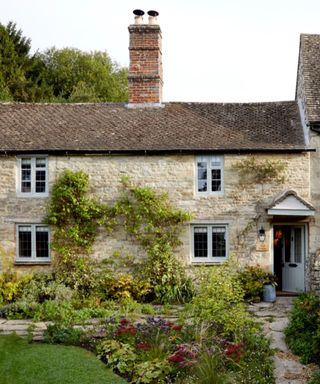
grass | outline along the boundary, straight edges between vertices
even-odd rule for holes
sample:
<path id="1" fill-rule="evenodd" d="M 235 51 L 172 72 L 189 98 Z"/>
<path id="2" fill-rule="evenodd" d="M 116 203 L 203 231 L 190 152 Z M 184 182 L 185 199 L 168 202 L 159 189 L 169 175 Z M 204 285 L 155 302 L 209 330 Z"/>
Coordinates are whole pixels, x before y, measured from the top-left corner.
<path id="1" fill-rule="evenodd" d="M 28 384 L 32 383 L 43 384 L 117 384 L 126 383 L 123 379 L 115 375 L 101 362 L 91 353 L 81 348 L 68 346 L 40 344 L 29 344 L 26 339 L 21 338 L 14 334 L 0 337 L 0 360 L 1 384 Z"/>

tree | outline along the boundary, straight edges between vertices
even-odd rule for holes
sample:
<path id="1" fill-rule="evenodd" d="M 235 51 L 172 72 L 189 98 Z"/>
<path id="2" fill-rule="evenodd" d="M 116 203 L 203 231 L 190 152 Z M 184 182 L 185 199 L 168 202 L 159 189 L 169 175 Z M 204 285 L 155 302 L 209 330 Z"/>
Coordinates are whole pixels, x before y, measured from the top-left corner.
<path id="1" fill-rule="evenodd" d="M 127 69 L 119 67 L 118 64 L 112 61 L 107 53 L 98 51 L 89 53 L 73 48 L 67 48 L 61 49 L 51 48 L 42 53 L 37 53 L 37 58 L 44 63 L 46 69 L 43 74 L 45 82 L 52 88 L 54 97 L 59 101 L 80 102 L 97 102 L 108 101 L 119 102 L 127 100 Z"/>
<path id="2" fill-rule="evenodd" d="M 26 72 L 32 64 L 32 59 L 30 56 L 31 41 L 22 35 L 22 31 L 17 29 L 16 24 L 10 21 L 6 26 L 0 23 L 0 96 L 2 100 L 10 100 L 25 101 L 28 99 L 27 86 L 28 81 L 26 77 Z"/>
<path id="3" fill-rule="evenodd" d="M 98 51 L 89 53 L 73 48 L 58 49 L 54 48 L 48 49 L 42 53 L 37 51 L 34 55 L 30 55 L 31 43 L 30 39 L 24 37 L 22 31 L 18 30 L 15 23 L 10 22 L 6 25 L 0 24 L 0 100 L 5 101 L 40 102 L 122 102 L 127 100 L 127 69 L 119 66 L 116 62 L 112 61 L 107 53 Z"/>

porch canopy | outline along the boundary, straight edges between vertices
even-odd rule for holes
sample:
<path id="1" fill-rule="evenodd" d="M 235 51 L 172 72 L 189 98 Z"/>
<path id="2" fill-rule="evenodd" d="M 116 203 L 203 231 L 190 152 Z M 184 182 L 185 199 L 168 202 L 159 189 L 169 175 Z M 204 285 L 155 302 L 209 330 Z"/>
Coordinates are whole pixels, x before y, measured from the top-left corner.
<path id="1" fill-rule="evenodd" d="M 267 211 L 268 215 L 279 216 L 314 216 L 315 212 L 315 208 L 309 203 L 303 199 L 293 190 L 289 190 L 284 193 L 279 197 L 268 207 L 267 206 Z"/>

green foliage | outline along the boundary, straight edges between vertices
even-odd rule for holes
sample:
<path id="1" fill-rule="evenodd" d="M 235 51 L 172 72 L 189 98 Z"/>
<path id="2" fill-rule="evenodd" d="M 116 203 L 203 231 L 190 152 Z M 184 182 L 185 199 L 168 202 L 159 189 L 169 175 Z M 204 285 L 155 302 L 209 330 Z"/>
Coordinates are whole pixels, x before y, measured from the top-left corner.
<path id="1" fill-rule="evenodd" d="M 150 361 L 144 361 L 139 363 L 135 365 L 134 370 L 134 374 L 132 382 L 139 384 L 160 383 L 168 383 L 167 378 L 172 369 L 169 363 L 166 359 L 156 358 Z"/>
<path id="2" fill-rule="evenodd" d="M 61 274 L 61 278 L 74 288 L 83 292 L 84 294 L 95 287 L 94 268 L 93 260 L 89 260 L 89 253 L 96 237 L 97 229 L 104 214 L 103 209 L 95 200 L 86 196 L 88 189 L 88 176 L 82 172 L 73 172 L 66 170 L 58 179 L 53 187 L 49 210 L 49 214 L 47 218 L 47 223 L 55 227 L 52 242 L 52 249 L 56 252 L 55 263 L 55 268 Z"/>
<path id="3" fill-rule="evenodd" d="M 147 259 L 139 265 L 139 269 L 141 274 L 150 284 L 154 289 L 155 300 L 161 303 L 182 301 L 189 300 L 192 295 L 192 287 L 191 280 L 187 278 L 183 267 L 174 255 L 174 251 L 181 243 L 179 237 L 183 223 L 190 219 L 190 215 L 183 211 L 175 208 L 169 203 L 168 195 L 164 193 L 160 194 L 147 187 L 140 187 L 132 184 L 128 178 L 123 178 L 122 183 L 124 189 L 122 195 L 113 208 L 113 217 L 120 217 L 119 221 L 133 238 L 140 243 L 147 253 Z"/>
<path id="4" fill-rule="evenodd" d="M 40 102 L 101 102 L 105 101 L 122 102 L 127 101 L 128 95 L 127 69 L 121 67 L 108 56 L 107 52 L 95 52 L 87 53 L 74 48 L 66 48 L 60 49 L 52 48 L 42 52 L 37 52 L 33 55 L 30 54 L 31 44 L 30 39 L 24 37 L 22 31 L 18 30 L 15 23 L 10 22 L 6 25 L 0 24 L 0 99 L 5 101 Z"/>
<path id="5" fill-rule="evenodd" d="M 111 296 L 117 299 L 132 298 L 140 299 L 152 298 L 161 303 L 183 301 L 190 299 L 193 293 L 191 281 L 186 275 L 183 267 L 174 254 L 174 250 L 180 243 L 179 236 L 183 222 L 189 219 L 189 215 L 181 210 L 175 209 L 170 203 L 166 194 L 157 194 L 151 189 L 133 185 L 127 178 L 122 180 L 123 193 L 113 207 L 98 203 L 95 199 L 87 197 L 88 187 L 88 176 L 83 172 L 74 172 L 66 170 L 55 183 L 52 194 L 47 222 L 55 227 L 52 244 L 52 248 L 57 254 L 55 260 L 56 268 L 62 276 L 62 280 L 85 295 L 94 290 L 98 290 L 106 298 Z M 88 257 L 97 234 L 98 227 L 103 225 L 109 230 L 114 229 L 116 225 L 123 225 L 133 240 L 141 244 L 147 254 L 146 260 L 134 263 L 131 273 L 125 274 L 115 270 L 99 267 Z"/>
<path id="6" fill-rule="evenodd" d="M 320 364 L 320 299 L 315 293 L 303 293 L 294 301 L 294 305 L 290 317 L 289 324 L 285 331 L 286 340 L 291 350 L 297 355 L 301 357 L 301 362 L 305 364 L 313 362 Z"/>
<path id="7" fill-rule="evenodd" d="M 71 327 L 67 327 L 60 324 L 49 324 L 44 332 L 44 342 L 51 344 L 60 344 L 69 345 L 80 346 L 84 340 L 85 334 L 83 330 L 77 328 Z"/>
<path id="8" fill-rule="evenodd" d="M 236 372 L 236 384 L 274 384 L 274 369 L 272 357 L 272 351 L 270 348 L 270 341 L 252 329 L 249 329 L 243 336 L 244 352 L 243 359 Z"/>
<path id="9" fill-rule="evenodd" d="M 236 384 L 235 376 L 232 372 L 228 372 L 224 363 L 220 355 L 216 353 L 204 352 L 199 358 L 196 365 L 193 370 L 193 379 L 195 383 L 202 384 Z"/>
<path id="10" fill-rule="evenodd" d="M 273 182 L 283 184 L 285 181 L 285 174 L 286 167 L 285 163 L 281 160 L 257 160 L 253 155 L 247 159 L 242 160 L 238 162 L 235 167 L 238 169 L 241 179 L 241 183 L 252 184 L 260 183 L 260 184 Z"/>
<path id="11" fill-rule="evenodd" d="M 73 48 L 69 48 L 57 49 L 53 47 L 41 53 L 37 53 L 36 57 L 42 61 L 45 66 L 45 70 L 42 75 L 44 80 L 52 90 L 54 96 L 57 100 L 73 102 L 101 102 L 105 101 L 122 102 L 127 101 L 127 70 L 111 60 L 107 52 L 103 52 L 97 51 L 89 53 Z"/>
<path id="12" fill-rule="evenodd" d="M 263 285 L 268 284 L 276 285 L 276 279 L 275 275 L 269 273 L 264 271 L 261 267 L 257 266 L 246 266 L 238 273 L 238 277 L 245 295 L 244 294 L 245 299 L 253 301 L 260 301 L 262 297 L 263 291 Z"/>
<path id="13" fill-rule="evenodd" d="M 15 272 L 8 271 L 0 274 L 0 304 L 6 304 L 11 303 L 15 301 L 21 297 L 25 287 L 31 280 L 31 275 L 25 275 L 19 278 Z"/>
<path id="14" fill-rule="evenodd" d="M 130 344 L 122 343 L 116 340 L 103 340 L 97 347 L 97 354 L 98 358 L 99 358 L 107 363 L 108 367 L 112 368 L 116 372 L 126 375 L 131 374 L 133 370 L 134 364 L 137 358 L 134 348 Z"/>
<path id="15" fill-rule="evenodd" d="M 311 379 L 308 383 L 309 384 L 320 384 L 320 370 L 319 370 L 315 372 L 314 372 Z"/>
<path id="16" fill-rule="evenodd" d="M 207 324 L 207 326 L 213 328 L 213 332 L 217 335 L 223 335 L 229 337 L 235 341 L 242 338 L 249 320 L 243 300 L 244 296 L 244 292 L 239 281 L 237 270 L 232 261 L 223 264 L 223 265 L 201 270 L 199 273 L 199 285 L 197 293 L 194 297 L 191 302 L 186 308 L 187 316 L 192 316 L 195 324 Z"/>

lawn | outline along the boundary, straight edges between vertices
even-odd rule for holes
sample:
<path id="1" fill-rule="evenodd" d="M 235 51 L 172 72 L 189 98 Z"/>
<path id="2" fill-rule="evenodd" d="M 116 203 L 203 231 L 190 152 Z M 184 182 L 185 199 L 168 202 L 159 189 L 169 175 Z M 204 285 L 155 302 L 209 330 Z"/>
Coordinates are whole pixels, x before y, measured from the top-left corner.
<path id="1" fill-rule="evenodd" d="M 38 344 L 30 344 L 24 339 L 13 334 L 0 337 L 0 368 L 1 384 L 28 384 L 32 383 L 43 384 L 101 384 L 109 384 L 124 383 L 127 382 L 113 374 L 110 370 L 91 353 L 81 348 L 69 346 Z"/>

